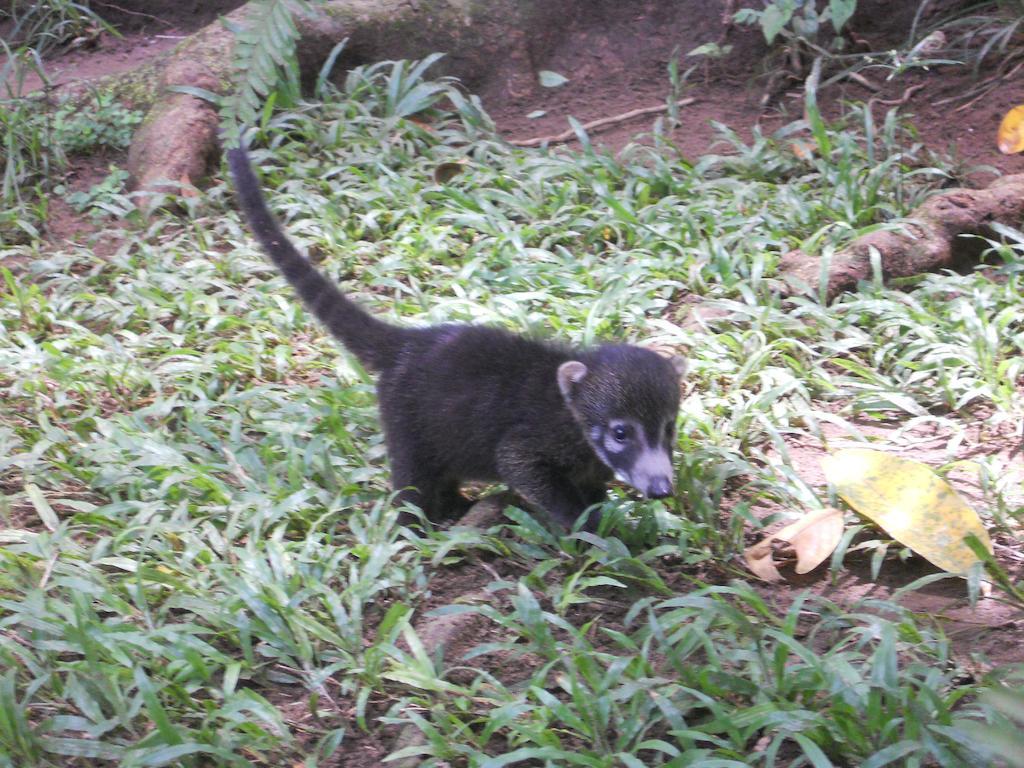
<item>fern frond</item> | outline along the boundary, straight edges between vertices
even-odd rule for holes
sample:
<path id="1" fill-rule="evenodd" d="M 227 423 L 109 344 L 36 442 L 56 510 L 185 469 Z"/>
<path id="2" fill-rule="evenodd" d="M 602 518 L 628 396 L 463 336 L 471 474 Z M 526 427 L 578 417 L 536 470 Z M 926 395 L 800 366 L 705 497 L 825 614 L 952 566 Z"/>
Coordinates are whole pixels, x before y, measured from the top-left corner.
<path id="1" fill-rule="evenodd" d="M 245 28 L 231 27 L 236 36 L 234 59 L 234 90 L 221 101 L 221 123 L 226 145 L 233 146 L 238 143 L 242 126 L 256 124 L 262 111 L 264 101 L 273 91 L 280 90 L 276 100 L 279 105 L 294 101 L 298 79 L 295 49 L 299 34 L 292 15 L 297 11 L 310 11 L 314 2 L 306 0 L 253 0 Z"/>

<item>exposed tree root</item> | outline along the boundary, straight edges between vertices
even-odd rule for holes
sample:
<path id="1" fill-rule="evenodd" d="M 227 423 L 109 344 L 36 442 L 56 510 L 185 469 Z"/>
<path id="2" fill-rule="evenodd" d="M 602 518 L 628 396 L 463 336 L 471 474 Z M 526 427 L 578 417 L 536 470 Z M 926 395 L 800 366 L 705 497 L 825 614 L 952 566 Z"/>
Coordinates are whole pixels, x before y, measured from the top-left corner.
<path id="1" fill-rule="evenodd" d="M 295 17 L 300 36 L 297 55 L 304 77 L 315 73 L 335 44 L 347 37 L 348 43 L 337 64 L 340 71 L 363 62 L 403 58 L 419 58 L 439 50 L 448 53 L 439 66 L 445 74 L 456 75 L 472 86 L 483 78 L 498 79 L 521 90 L 532 88 L 535 78 L 531 62 L 540 59 L 562 33 L 566 14 L 572 14 L 582 0 L 489 0 L 485 3 L 466 0 L 328 0 L 309 14 Z M 208 172 L 211 160 L 217 158 L 217 115 L 214 105 L 201 98 L 172 90 L 173 86 L 191 86 L 222 94 L 231 87 L 234 35 L 219 21 L 186 38 L 158 68 L 157 94 L 146 120 L 133 139 L 128 164 L 134 188 L 159 192 L 163 182 L 195 184 Z M 248 3 L 226 15 L 228 24 L 244 26 L 254 8 Z"/>
<path id="2" fill-rule="evenodd" d="M 828 267 L 825 290 L 827 301 L 855 287 L 858 281 L 870 278 L 872 274 L 872 254 L 876 252 L 884 278 L 904 277 L 965 264 L 979 256 L 986 246 L 982 238 L 999 239 L 992 227 L 994 222 L 1018 228 L 1024 220 L 1024 173 L 999 178 L 984 190 L 953 189 L 935 195 L 891 229 L 876 231 L 859 238 L 833 255 Z M 781 275 L 793 292 L 806 289 L 816 290 L 822 277 L 821 258 L 798 251 L 788 252 L 781 260 Z"/>

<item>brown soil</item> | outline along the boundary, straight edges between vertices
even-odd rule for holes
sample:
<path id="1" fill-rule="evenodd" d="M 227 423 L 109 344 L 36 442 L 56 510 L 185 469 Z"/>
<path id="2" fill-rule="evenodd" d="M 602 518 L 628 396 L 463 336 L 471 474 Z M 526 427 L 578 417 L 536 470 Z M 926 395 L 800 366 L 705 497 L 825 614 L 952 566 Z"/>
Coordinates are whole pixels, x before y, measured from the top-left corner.
<path id="1" fill-rule="evenodd" d="M 699 0 L 624 2 L 596 0 L 585 12 L 567 20 L 563 42 L 533 64 L 536 70 L 553 70 L 571 78 L 562 88 L 514 88 L 507 82 L 485 83 L 479 88 L 488 111 L 508 138 L 523 139 L 564 131 L 570 114 L 583 122 L 665 102 L 668 89 L 666 67 L 677 51 L 683 54 L 708 41 L 727 42 L 735 47 L 729 58 L 706 65 L 682 57 L 681 66 L 698 63 L 683 95 L 696 100 L 681 111 L 682 124 L 671 136 L 686 156 L 696 158 L 712 149 L 717 135 L 712 122 L 726 123 L 748 136 L 753 125 L 767 132 L 801 116 L 800 82 L 791 80 L 769 92 L 769 80 L 760 70 L 767 51 L 759 31 L 724 26 L 719 5 Z M 1000 156 L 995 147 L 995 130 L 1003 113 L 1024 101 L 1024 75 L 1013 77 L 969 107 L 936 104 L 942 99 L 972 92 L 980 82 L 964 68 L 940 67 L 884 82 L 884 71 L 865 74 L 881 87 L 877 94 L 848 81 L 822 94 L 822 102 L 833 115 L 842 99 L 898 100 L 916 85 L 902 112 L 913 116 L 922 144 L 937 151 L 952 150 L 964 165 L 988 164 L 1002 173 L 1024 173 L 1024 156 Z M 101 35 L 92 48 L 69 51 L 48 63 L 57 82 L 133 69 L 223 12 L 240 4 L 239 0 L 137 3 L 124 0 L 118 5 L 97 0 L 92 5 L 120 27 L 124 38 Z M 971 652 L 982 651 L 995 662 L 1024 661 L 1024 623 L 1017 612 L 990 599 L 974 610 L 963 606 L 963 584 L 946 580 L 906 597 L 906 605 L 945 624 L 965 660 Z M 482 594 L 488 583 L 507 576 L 498 565 L 480 562 L 467 564 L 434 580 L 416 626 L 430 642 L 445 642 L 449 665 L 482 639 L 505 640 L 476 620 L 466 620 L 467 637 L 451 637 L 450 627 L 423 619 L 423 612 Z M 830 583 L 822 568 L 782 586 L 763 587 L 763 593 L 780 606 L 792 600 L 792 589 L 809 588 L 842 604 L 866 597 L 885 597 L 930 570 L 923 561 L 886 565 L 879 580 L 870 579 L 869 556 L 852 555 L 838 582 Z M 918 1 L 861 0 L 861 10 L 851 26 L 869 49 L 883 50 L 901 42 Z M 379 729 L 365 735 L 355 726 L 349 704 L 338 701 L 340 718 L 349 725 L 343 746 L 331 765 L 353 768 L 378 765 L 391 746 Z M 884 425 L 866 425 L 862 428 L 919 459 L 943 462 L 944 435 L 899 434 Z M 96 232 L 96 225 L 55 200 L 48 230 L 53 243 L 84 238 Z M 594 134 L 595 143 L 618 150 L 652 126 L 652 117 L 642 117 Z M 309 718 L 305 691 L 281 688 L 270 696 L 301 733 Z M 809 483 L 820 483 L 820 445 L 794 440 L 789 447 L 796 466 Z M 68 175 L 71 188 L 87 188 L 104 177 L 109 162 L 123 163 L 123 158 L 82 159 Z M 1021 557 L 999 543 L 996 551 L 1018 579 L 1022 576 Z M 506 675 L 528 674 L 528 662 L 502 655 L 500 665 Z M 617 622 L 626 608 L 610 601 L 602 621 Z M 977 434 L 964 442 L 967 451 L 992 443 L 992 436 Z M 953 476 L 960 488 L 970 495 L 972 478 Z M 887 106 L 875 103 L 875 116 L 881 119 Z M 534 120 L 527 115 L 540 109 L 546 114 Z M 830 435 L 830 443 L 842 443 L 840 435 Z"/>
<path id="2" fill-rule="evenodd" d="M 481 89 L 484 102 L 500 128 L 513 140 L 556 134 L 568 128 L 568 115 L 582 123 L 665 102 L 668 90 L 667 66 L 678 51 L 681 69 L 697 64 L 683 95 L 695 97 L 695 103 L 681 109 L 681 126 L 671 135 L 676 145 L 691 159 L 707 153 L 717 138 L 713 123 L 723 123 L 748 134 L 755 124 L 766 133 L 802 116 L 802 82 L 792 77 L 776 86 L 764 72 L 767 50 L 761 32 L 751 28 L 725 26 L 717 8 L 701 0 L 680 0 L 670 3 L 648 0 L 642 3 L 597 2 L 570 25 L 565 40 L 544 59 L 534 63 L 537 70 L 553 70 L 571 78 L 563 87 L 518 92 L 495 82 Z M 822 107 L 835 116 L 840 102 L 875 99 L 874 114 L 880 120 L 889 106 L 878 101 L 899 100 L 910 86 L 918 86 L 901 110 L 910 117 L 924 145 L 936 151 L 950 151 L 966 165 L 991 165 L 1003 174 L 1024 172 L 1024 155 L 1002 156 L 995 146 L 995 132 L 1004 113 L 1024 101 L 1024 74 L 1013 78 L 966 109 L 963 104 L 937 105 L 937 101 L 974 91 L 987 73 L 974 77 L 965 67 L 946 66 L 914 71 L 886 83 L 885 72 L 874 70 L 864 75 L 881 88 L 876 93 L 848 79 L 821 95 Z M 918 1 L 863 0 L 851 25 L 863 50 L 887 50 L 904 42 Z M 616 150 L 653 125 L 651 117 L 638 117 L 595 135 L 595 142 Z M 684 54 L 711 40 L 734 46 L 728 58 L 705 65 Z M 545 116 L 531 120 L 527 115 L 542 110 Z M 947 3 L 932 3 L 938 12 Z"/>

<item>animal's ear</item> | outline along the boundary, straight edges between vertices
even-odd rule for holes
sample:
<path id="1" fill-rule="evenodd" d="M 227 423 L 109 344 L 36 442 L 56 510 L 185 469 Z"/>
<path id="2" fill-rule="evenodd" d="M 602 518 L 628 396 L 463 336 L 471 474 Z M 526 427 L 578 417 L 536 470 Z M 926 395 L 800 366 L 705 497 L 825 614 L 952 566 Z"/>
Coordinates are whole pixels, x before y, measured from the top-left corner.
<path id="1" fill-rule="evenodd" d="M 689 363 L 688 359 L 680 355 L 673 355 L 669 360 L 679 376 L 682 377 L 687 373 L 689 367 Z"/>
<path id="2" fill-rule="evenodd" d="M 563 396 L 567 401 L 571 399 L 574 386 L 580 382 L 587 374 L 588 370 L 586 365 L 578 361 L 572 360 L 564 363 L 559 366 L 557 373 L 558 386 Z"/>

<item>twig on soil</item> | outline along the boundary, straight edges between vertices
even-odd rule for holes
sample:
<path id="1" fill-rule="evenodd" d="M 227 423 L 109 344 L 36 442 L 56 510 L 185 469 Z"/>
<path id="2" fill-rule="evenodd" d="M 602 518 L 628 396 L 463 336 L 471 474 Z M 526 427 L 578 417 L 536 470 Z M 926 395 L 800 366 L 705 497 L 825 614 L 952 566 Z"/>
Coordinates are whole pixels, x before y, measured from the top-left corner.
<path id="1" fill-rule="evenodd" d="M 721 18 L 722 23 L 724 27 L 723 33 L 719 42 L 723 41 L 731 30 L 735 27 L 735 19 L 734 21 L 735 8 L 737 0 L 725 0 Z"/>
<path id="2" fill-rule="evenodd" d="M 971 100 L 957 108 L 957 112 L 965 110 L 989 93 L 999 83 L 1012 77 L 1024 66 L 1023 60 L 1006 73 L 994 75 L 981 82 L 965 94 L 961 93 L 932 102 L 933 108 L 956 102 L 972 94 L 976 94 Z"/>
<path id="3" fill-rule="evenodd" d="M 1012 77 L 1024 67 L 1024 61 L 1020 61 L 1013 69 L 1001 76 L 993 78 L 985 82 L 991 84 L 984 88 L 984 90 L 969 101 L 956 109 L 955 112 L 960 112 L 970 108 L 979 100 L 990 93 L 999 83 Z"/>
<path id="4" fill-rule="evenodd" d="M 484 569 L 492 577 L 495 582 L 503 581 L 501 575 L 497 572 L 495 568 L 488 563 L 482 561 L 478 561 L 478 565 Z"/>
<path id="5" fill-rule="evenodd" d="M 53 554 L 47 562 L 43 573 L 39 583 L 39 589 L 45 591 L 48 582 L 50 578 L 57 559 L 57 554 Z"/>
<path id="6" fill-rule="evenodd" d="M 634 109 L 617 115 L 598 119 L 582 124 L 581 128 L 585 131 L 589 132 L 627 121 L 634 118 L 664 111 L 668 109 L 668 105 L 658 105 L 651 107 Z M 537 147 L 545 144 L 569 142 L 577 136 L 574 128 L 556 134 L 521 140 L 509 140 L 509 144 L 522 147 Z M 688 97 L 675 102 L 675 106 L 687 106 L 696 102 L 695 97 Z"/>
<path id="7" fill-rule="evenodd" d="M 15 642 L 27 648 L 32 649 L 35 647 L 33 643 L 27 640 L 11 630 L 6 630 L 0 632 L 0 636 L 10 641 Z"/>
<path id="8" fill-rule="evenodd" d="M 876 104 L 886 106 L 903 106 L 916 92 L 925 87 L 923 83 L 907 87 L 898 99 L 879 99 L 873 98 L 869 100 L 868 105 Z"/>
<path id="9" fill-rule="evenodd" d="M 871 91 L 876 92 L 880 91 L 880 86 L 857 72 L 850 71 L 846 73 L 846 77 L 850 79 Z"/>

